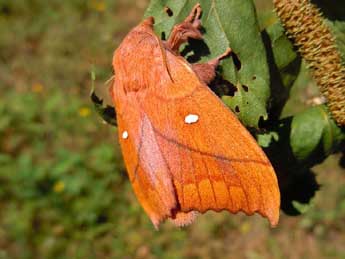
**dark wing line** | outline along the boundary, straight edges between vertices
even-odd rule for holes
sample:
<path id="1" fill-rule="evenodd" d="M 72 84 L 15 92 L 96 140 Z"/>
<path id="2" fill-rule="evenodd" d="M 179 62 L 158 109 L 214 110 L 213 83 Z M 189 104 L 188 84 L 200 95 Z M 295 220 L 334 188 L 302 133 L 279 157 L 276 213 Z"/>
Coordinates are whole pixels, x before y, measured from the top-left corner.
<path id="1" fill-rule="evenodd" d="M 143 136 L 144 132 L 143 130 L 144 126 L 143 122 L 140 127 L 140 128 L 139 145 L 137 153 L 137 163 L 135 167 L 134 173 L 133 173 L 134 175 L 132 179 L 129 180 L 133 183 L 134 183 L 137 177 L 138 170 L 140 165 L 140 162 L 141 158 L 140 160 L 141 155 L 140 155 L 143 142 Z"/>
<path id="2" fill-rule="evenodd" d="M 201 151 L 197 149 L 191 147 L 187 145 L 183 144 L 179 142 L 174 139 L 168 137 L 161 133 L 152 125 L 153 129 L 155 133 L 163 138 L 167 141 L 171 143 L 175 144 L 182 148 L 186 149 L 190 151 L 198 153 L 198 154 L 207 156 L 215 158 L 219 160 L 222 160 L 230 163 L 231 162 L 255 163 L 260 164 L 267 166 L 271 165 L 268 162 L 264 161 L 255 160 L 251 159 L 242 159 L 228 158 L 217 154 L 213 154 L 208 152 Z"/>

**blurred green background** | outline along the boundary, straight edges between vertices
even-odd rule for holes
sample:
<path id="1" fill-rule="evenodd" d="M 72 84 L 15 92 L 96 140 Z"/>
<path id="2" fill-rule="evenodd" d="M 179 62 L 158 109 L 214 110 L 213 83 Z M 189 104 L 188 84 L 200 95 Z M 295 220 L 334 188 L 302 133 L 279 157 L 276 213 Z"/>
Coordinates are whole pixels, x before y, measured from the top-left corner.
<path id="1" fill-rule="evenodd" d="M 111 61 L 113 51 L 131 27 L 139 23 L 149 0 L 73 0 L 69 1 L 51 0 L 0 0 L 0 245 L 0 259 L 5 258 L 247 258 L 251 259 L 268 258 L 345 258 L 345 171 L 338 166 L 339 155 L 332 156 L 314 170 L 322 186 L 309 206 L 300 208 L 304 213 L 299 217 L 282 216 L 277 228 L 271 229 L 266 221 L 259 216 L 248 217 L 226 213 L 209 213 L 199 218 L 192 226 L 178 230 L 169 223 L 164 224 L 159 232 L 155 231 L 133 194 L 124 168 L 116 136 L 116 129 L 104 124 L 92 108 L 89 98 L 91 68 L 96 72 L 96 86 L 105 88 L 104 84 L 112 75 Z M 307 98 L 315 96 L 315 89 L 307 74 L 296 81 L 293 89 L 295 96 L 286 109 L 286 115 L 305 108 Z M 270 1 L 256 1 L 259 16 L 271 10 Z"/>

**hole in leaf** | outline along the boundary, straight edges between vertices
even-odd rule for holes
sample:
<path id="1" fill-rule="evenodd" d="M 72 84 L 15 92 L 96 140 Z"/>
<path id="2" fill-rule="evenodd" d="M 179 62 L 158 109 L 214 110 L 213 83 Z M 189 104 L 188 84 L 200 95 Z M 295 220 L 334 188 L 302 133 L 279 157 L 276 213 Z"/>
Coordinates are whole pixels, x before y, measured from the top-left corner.
<path id="1" fill-rule="evenodd" d="M 161 38 L 162 40 L 166 40 L 166 36 L 165 32 L 162 32 L 161 34 Z"/>
<path id="2" fill-rule="evenodd" d="M 200 61 L 203 56 L 206 56 L 210 54 L 210 50 L 207 45 L 203 40 L 192 39 L 188 39 L 188 44 L 184 47 L 180 53 L 180 54 L 186 58 L 189 63 L 194 63 Z"/>
<path id="3" fill-rule="evenodd" d="M 252 80 L 256 80 L 256 76 L 254 75 L 252 78 Z"/>
<path id="4" fill-rule="evenodd" d="M 265 128 L 266 124 L 266 121 L 265 121 L 263 116 L 261 116 L 263 115 L 259 116 L 258 127 L 261 129 Z"/>
<path id="5" fill-rule="evenodd" d="M 248 86 L 244 85 L 242 86 L 245 92 L 248 92 L 249 90 Z"/>
<path id="6" fill-rule="evenodd" d="M 239 106 L 235 106 L 235 110 L 238 114 L 240 111 L 240 110 Z"/>
<path id="7" fill-rule="evenodd" d="M 97 112 L 101 117 L 104 121 L 111 125 L 116 126 L 117 126 L 116 112 L 114 108 L 115 107 L 113 107 L 109 105 L 105 105 L 103 104 L 103 100 L 98 97 L 94 91 L 93 90 L 90 97 L 92 101 Z"/>
<path id="8" fill-rule="evenodd" d="M 237 91 L 238 90 L 236 86 L 231 83 L 227 81 L 229 83 L 227 84 L 228 94 L 226 94 L 233 97 Z"/>
<path id="9" fill-rule="evenodd" d="M 219 75 L 217 75 L 215 79 L 215 80 L 212 81 L 210 85 L 211 90 L 218 96 L 220 97 L 225 96 L 229 96 L 233 97 L 238 89 L 237 88 L 237 87 L 230 82 L 224 79 Z"/>
<path id="10" fill-rule="evenodd" d="M 238 57 L 236 53 L 234 52 L 232 52 L 233 61 L 235 66 L 238 71 L 240 70 L 242 65 L 241 66 L 241 62 Z"/>
<path id="11" fill-rule="evenodd" d="M 170 8 L 166 6 L 165 8 L 164 6 L 164 10 L 170 18 L 171 17 L 173 16 L 173 12 Z"/>

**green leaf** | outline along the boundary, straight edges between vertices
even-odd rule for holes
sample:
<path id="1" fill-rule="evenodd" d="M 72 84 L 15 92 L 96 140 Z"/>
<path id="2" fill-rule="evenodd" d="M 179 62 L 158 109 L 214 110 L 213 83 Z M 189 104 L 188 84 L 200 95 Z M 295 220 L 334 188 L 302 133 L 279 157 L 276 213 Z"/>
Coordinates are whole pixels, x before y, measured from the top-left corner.
<path id="1" fill-rule="evenodd" d="M 271 132 L 268 132 L 260 134 L 257 135 L 257 141 L 260 146 L 264 148 L 265 148 L 269 147 L 272 142 L 275 141 L 277 142 L 279 140 L 279 136 L 277 132 L 273 131 L 269 131 Z"/>
<path id="2" fill-rule="evenodd" d="M 220 0 L 183 1 L 167 0 L 152 0 L 144 16 L 154 16 L 156 21 L 155 25 L 155 29 L 158 35 L 164 35 L 168 36 L 171 30 L 174 25 L 183 21 L 198 1 L 203 9 L 202 24 L 205 30 L 204 37 L 204 43 L 192 41 L 197 46 L 193 50 L 197 52 L 193 57 L 195 58 L 201 55 L 200 62 L 204 62 L 213 58 L 221 54 L 230 46 L 234 53 L 232 58 L 222 60 L 222 75 L 224 79 L 228 81 L 237 88 L 234 96 L 223 96 L 223 101 L 234 110 L 240 110 L 237 114 L 243 123 L 248 126 L 257 127 L 260 117 L 267 119 L 266 104 L 270 95 L 269 80 L 269 74 L 265 49 L 261 37 L 256 17 L 254 6 L 251 0 L 234 1 Z M 174 15 L 170 16 L 165 11 L 165 7 L 169 7 Z"/>
<path id="3" fill-rule="evenodd" d="M 268 57 L 268 62 L 270 70 L 271 97 L 270 110 L 269 109 L 270 119 L 280 119 L 283 108 L 289 97 L 290 89 L 297 78 L 300 70 L 301 60 L 294 50 L 294 48 L 292 44 L 285 34 L 285 31 L 280 22 L 276 22 L 266 28 L 262 33 Z"/>
<path id="4" fill-rule="evenodd" d="M 293 117 L 290 136 L 290 144 L 294 154 L 298 160 L 305 160 L 315 152 L 319 146 L 321 147 L 321 151 L 326 155 L 330 154 L 333 150 L 344 138 L 344 133 L 342 133 L 341 129 L 336 126 L 335 122 L 331 119 L 326 107 L 322 105 L 313 107 Z"/>
<path id="5" fill-rule="evenodd" d="M 266 28 L 266 30 L 270 38 L 274 56 L 276 64 L 279 70 L 282 70 L 288 66 L 297 56 L 296 52 L 293 50 L 293 46 L 291 42 L 287 37 L 285 33 L 285 31 L 280 22 L 277 22 L 273 24 Z"/>

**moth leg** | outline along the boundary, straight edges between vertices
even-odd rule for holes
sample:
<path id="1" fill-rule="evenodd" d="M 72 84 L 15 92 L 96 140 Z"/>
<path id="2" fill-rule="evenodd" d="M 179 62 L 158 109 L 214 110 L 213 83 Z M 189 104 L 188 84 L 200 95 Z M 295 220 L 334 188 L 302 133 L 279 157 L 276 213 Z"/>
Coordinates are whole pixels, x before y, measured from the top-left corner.
<path id="1" fill-rule="evenodd" d="M 201 8 L 200 4 L 196 4 L 193 8 L 189 15 L 187 17 L 182 23 L 175 25 L 168 39 L 165 43 L 167 48 L 169 48 L 169 49 L 177 54 L 180 46 L 182 44 L 188 40 L 188 38 L 201 39 L 202 39 L 202 35 L 200 31 L 201 26 L 201 22 L 200 18 L 202 9 Z"/>
<path id="2" fill-rule="evenodd" d="M 211 60 L 206 63 L 204 63 L 192 64 L 192 68 L 199 78 L 202 81 L 206 84 L 208 84 L 215 78 L 216 74 L 216 69 L 219 64 L 220 60 L 221 60 L 230 55 L 232 51 L 229 47 L 224 53 L 214 59 Z"/>

